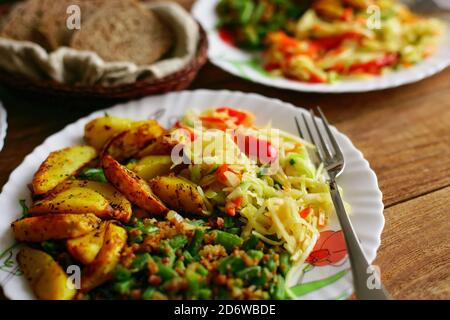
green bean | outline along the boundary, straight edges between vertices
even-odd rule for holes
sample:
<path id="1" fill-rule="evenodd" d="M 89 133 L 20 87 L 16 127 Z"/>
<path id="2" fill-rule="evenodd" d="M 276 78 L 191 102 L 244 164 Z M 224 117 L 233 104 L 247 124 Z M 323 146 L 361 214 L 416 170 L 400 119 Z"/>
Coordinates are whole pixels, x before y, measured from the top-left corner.
<path id="1" fill-rule="evenodd" d="M 226 229 L 226 232 L 236 235 L 239 235 L 241 231 L 241 229 L 237 227 L 233 227 L 233 228 Z"/>
<path id="2" fill-rule="evenodd" d="M 286 275 L 290 267 L 290 254 L 284 251 L 280 255 L 280 269 L 283 276 L 287 276 Z"/>
<path id="3" fill-rule="evenodd" d="M 273 257 L 274 256 L 270 256 L 268 260 L 265 264 L 269 271 L 274 272 L 277 266 L 277 265 Z"/>
<path id="4" fill-rule="evenodd" d="M 104 172 L 102 168 L 86 168 L 81 171 L 78 176 L 82 179 L 85 180 L 95 181 L 97 182 L 108 183 L 108 181 L 104 174 Z"/>
<path id="5" fill-rule="evenodd" d="M 265 254 L 261 251 L 257 250 L 248 250 L 247 253 L 251 258 L 255 259 L 259 262 L 262 258 L 264 255 Z"/>
<path id="6" fill-rule="evenodd" d="M 153 287 L 147 287 L 142 294 L 141 299 L 144 300 L 151 300 L 154 292 L 155 292 L 155 288 Z"/>
<path id="7" fill-rule="evenodd" d="M 215 235 L 215 243 L 218 244 L 222 245 L 228 251 L 229 251 L 234 248 L 233 247 L 242 245 L 243 241 L 244 240 L 240 237 L 236 235 L 222 231 L 218 230 L 214 231 Z"/>
<path id="8" fill-rule="evenodd" d="M 127 280 L 114 283 L 113 286 L 113 290 L 122 295 L 125 295 L 129 293 L 134 281 L 133 279 L 129 279 L 131 280 Z"/>
<path id="9" fill-rule="evenodd" d="M 226 216 L 222 219 L 224 219 L 224 228 L 226 229 L 231 228 L 235 226 L 235 218 L 230 216 Z"/>
<path id="10" fill-rule="evenodd" d="M 256 277 L 260 277 L 261 276 L 262 268 L 259 266 L 255 266 L 247 268 L 246 268 L 236 273 L 236 276 L 244 280 L 250 281 L 252 279 Z"/>
<path id="11" fill-rule="evenodd" d="M 285 281 L 283 277 L 284 276 L 278 275 L 275 278 L 275 282 L 271 285 L 270 290 L 269 289 L 272 298 L 276 300 L 281 300 L 285 299 L 286 294 L 285 289 Z"/>
<path id="12" fill-rule="evenodd" d="M 211 299 L 212 293 L 213 292 L 209 289 L 205 288 L 206 289 L 200 289 L 198 292 L 198 298 L 201 299 L 208 300 L 206 299 Z"/>
<path id="13" fill-rule="evenodd" d="M 197 273 L 205 277 L 207 276 L 209 272 L 208 271 L 203 265 L 199 264 L 196 269 Z"/>
<path id="14" fill-rule="evenodd" d="M 118 264 L 120 265 L 117 265 L 114 271 L 114 278 L 118 281 L 122 281 L 127 280 L 131 278 L 131 273 L 127 268 L 122 265 Z"/>
<path id="15" fill-rule="evenodd" d="M 177 269 L 185 270 L 186 267 L 185 266 L 184 262 L 181 260 L 179 259 L 175 261 L 174 268 L 179 268 Z"/>
<path id="16" fill-rule="evenodd" d="M 256 277 L 252 279 L 251 284 L 259 286 L 264 286 L 268 281 L 268 276 L 270 273 L 270 271 L 266 268 L 262 268 L 261 275 L 260 277 Z"/>
<path id="17" fill-rule="evenodd" d="M 185 275 L 188 286 L 187 294 L 189 298 L 194 298 L 198 297 L 200 288 L 200 282 L 201 278 L 200 275 L 191 270 L 188 270 Z"/>
<path id="18" fill-rule="evenodd" d="M 148 225 L 144 225 L 140 228 L 139 229 L 146 235 L 154 233 L 160 230 L 159 229 L 157 226 L 150 224 Z"/>
<path id="19" fill-rule="evenodd" d="M 256 236 L 252 235 L 251 235 L 249 239 L 246 240 L 242 246 L 242 250 L 247 251 L 251 249 L 255 249 L 256 245 L 258 244 L 259 240 Z"/>
<path id="20" fill-rule="evenodd" d="M 185 258 L 186 263 L 190 263 L 190 262 L 194 261 L 194 259 L 192 255 L 191 255 L 189 251 L 184 251 L 183 254 L 184 260 Z"/>
<path id="21" fill-rule="evenodd" d="M 136 235 L 130 234 L 128 238 L 128 241 L 131 243 L 142 243 L 144 240 L 144 236 L 143 238 L 142 234 L 134 234 Z"/>
<path id="22" fill-rule="evenodd" d="M 202 244 L 205 233 L 203 230 L 199 229 L 198 228 L 195 232 L 194 236 L 189 245 L 187 250 L 192 256 L 196 256 Z"/>
<path id="23" fill-rule="evenodd" d="M 177 235 L 176 235 L 172 238 L 169 241 L 170 246 L 176 251 L 177 250 L 184 247 L 188 242 L 188 238 L 185 235 L 179 234 Z"/>
<path id="24" fill-rule="evenodd" d="M 169 280 L 178 275 L 173 269 L 168 266 L 165 265 L 160 262 L 157 262 L 158 268 L 158 275 L 161 277 L 163 281 L 165 281 Z"/>
<path id="25" fill-rule="evenodd" d="M 233 273 L 237 273 L 238 272 L 246 267 L 244 261 L 239 257 L 233 256 L 229 256 L 222 259 L 218 267 L 218 271 L 221 273 L 228 273 L 226 272 L 230 271 Z"/>
<path id="26" fill-rule="evenodd" d="M 133 272 L 137 272 L 140 271 L 146 267 L 148 262 L 151 258 L 151 257 L 148 253 L 144 253 L 142 254 L 137 254 L 136 257 L 131 264 L 131 269 Z"/>

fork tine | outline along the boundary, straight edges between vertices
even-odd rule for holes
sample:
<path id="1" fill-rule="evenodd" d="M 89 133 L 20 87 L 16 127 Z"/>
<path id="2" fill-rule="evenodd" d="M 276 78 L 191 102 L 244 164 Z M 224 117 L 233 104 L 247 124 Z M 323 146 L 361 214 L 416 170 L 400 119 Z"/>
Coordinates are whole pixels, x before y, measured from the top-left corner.
<path id="1" fill-rule="evenodd" d="M 320 107 L 317 107 L 319 113 L 323 123 L 329 139 L 334 149 L 336 155 L 339 157 L 343 158 L 343 155 L 341 150 L 336 140 L 335 139 L 334 135 L 331 131 L 329 122 L 328 121 L 325 116 Z"/>
<path id="2" fill-rule="evenodd" d="M 296 115 L 295 117 L 295 121 L 299 136 L 304 140 L 305 140 L 305 138 L 301 129 L 298 117 Z"/>
<path id="3" fill-rule="evenodd" d="M 313 134 L 312 133 L 310 126 L 304 114 L 302 113 L 303 122 L 304 122 L 306 128 L 311 141 L 316 147 L 316 153 L 318 156 L 321 162 L 324 162 L 324 157 L 322 153 L 323 152 L 320 146 L 317 142 Z"/>
<path id="4" fill-rule="evenodd" d="M 332 155 L 327 144 L 324 139 L 322 134 L 319 128 L 318 123 L 315 117 L 314 112 L 311 108 L 310 111 L 311 119 L 314 124 L 317 134 L 319 137 L 324 154 L 324 156 L 328 159 L 332 158 Z"/>

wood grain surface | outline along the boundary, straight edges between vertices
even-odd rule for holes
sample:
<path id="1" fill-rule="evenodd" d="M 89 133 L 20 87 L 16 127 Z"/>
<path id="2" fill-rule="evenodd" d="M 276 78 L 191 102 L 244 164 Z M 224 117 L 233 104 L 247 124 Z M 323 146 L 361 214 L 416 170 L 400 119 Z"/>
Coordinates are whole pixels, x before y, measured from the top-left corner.
<path id="1" fill-rule="evenodd" d="M 363 152 L 378 176 L 380 187 L 384 195 L 386 226 L 382 235 L 382 244 L 375 263 L 380 266 L 384 283 L 396 299 L 450 299 L 450 179 L 450 69 L 418 83 L 383 91 L 355 94 L 323 94 L 301 93 L 265 87 L 231 76 L 208 63 L 198 76 L 191 88 L 224 89 L 258 93 L 293 103 L 298 106 L 312 107 L 319 104 L 337 128 L 350 137 L 357 148 Z M 9 127 L 4 150 L 0 154 L 0 187 L 5 184 L 11 171 L 21 163 L 24 157 L 49 136 L 67 125 L 97 109 L 87 102 L 83 107 L 72 105 L 70 101 L 46 100 L 33 98 L 17 93 L 0 89 L 0 97 L 8 112 Z"/>

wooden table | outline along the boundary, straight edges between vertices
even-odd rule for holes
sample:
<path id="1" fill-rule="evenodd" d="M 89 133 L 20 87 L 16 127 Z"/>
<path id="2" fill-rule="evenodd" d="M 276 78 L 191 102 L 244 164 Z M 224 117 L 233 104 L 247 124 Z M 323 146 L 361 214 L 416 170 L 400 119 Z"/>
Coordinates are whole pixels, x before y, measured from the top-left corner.
<path id="1" fill-rule="evenodd" d="M 363 152 L 378 176 L 380 187 L 384 195 L 386 225 L 382 235 L 382 244 L 375 262 L 381 269 L 383 281 L 395 299 L 450 299 L 450 107 L 450 69 L 421 82 L 403 87 L 371 93 L 333 95 L 300 93 L 270 88 L 248 82 L 230 75 L 209 64 L 200 73 L 192 88 L 226 89 L 260 93 L 302 106 L 311 107 L 319 104 L 339 130 L 348 135 L 356 146 Z M 48 136 L 60 130 L 68 124 L 92 112 L 93 108 L 67 107 L 61 103 L 32 101 L 3 90 L 0 95 L 9 113 L 9 126 L 5 148 L 0 154 L 0 187 L 5 184 L 11 171 L 20 164 L 24 157 Z"/>

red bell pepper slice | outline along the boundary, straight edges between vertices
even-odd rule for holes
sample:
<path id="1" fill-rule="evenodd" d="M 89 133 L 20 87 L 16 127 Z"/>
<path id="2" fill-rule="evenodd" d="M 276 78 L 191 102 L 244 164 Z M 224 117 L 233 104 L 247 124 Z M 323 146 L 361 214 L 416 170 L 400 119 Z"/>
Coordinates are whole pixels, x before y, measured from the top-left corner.
<path id="1" fill-rule="evenodd" d="M 254 159 L 263 164 L 272 163 L 276 160 L 278 156 L 278 152 L 276 148 L 268 141 L 263 139 L 259 139 L 253 136 L 249 135 L 236 134 L 234 137 L 235 141 L 242 152 L 243 152 L 248 156 Z"/>

